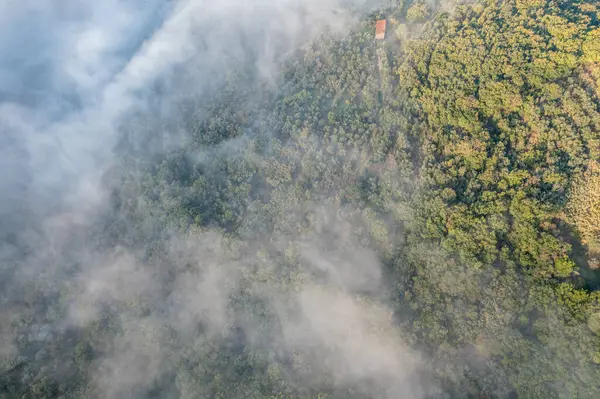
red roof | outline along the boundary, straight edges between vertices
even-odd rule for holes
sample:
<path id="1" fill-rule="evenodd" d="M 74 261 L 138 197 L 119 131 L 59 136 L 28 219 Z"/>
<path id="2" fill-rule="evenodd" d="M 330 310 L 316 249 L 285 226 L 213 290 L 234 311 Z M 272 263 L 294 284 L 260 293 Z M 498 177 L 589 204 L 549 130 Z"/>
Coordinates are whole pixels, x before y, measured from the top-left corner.
<path id="1" fill-rule="evenodd" d="M 376 23 L 376 38 L 381 39 L 382 39 L 385 37 L 386 25 L 386 20 L 378 20 Z"/>

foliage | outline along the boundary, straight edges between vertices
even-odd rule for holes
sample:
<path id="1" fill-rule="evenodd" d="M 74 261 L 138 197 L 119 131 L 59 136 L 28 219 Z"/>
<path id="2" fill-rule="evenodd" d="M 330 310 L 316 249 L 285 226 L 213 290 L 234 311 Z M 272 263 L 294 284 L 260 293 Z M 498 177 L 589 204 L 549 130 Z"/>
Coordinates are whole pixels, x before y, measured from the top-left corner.
<path id="1" fill-rule="evenodd" d="M 589 245 L 591 254 L 600 252 L 600 174 L 595 161 L 592 161 L 591 165 L 585 173 L 573 181 L 573 185 L 567 209 L 570 220 L 574 223 L 582 238 L 582 242 Z"/>
<path id="2" fill-rule="evenodd" d="M 427 19 L 430 15 L 430 11 L 429 7 L 425 4 L 420 2 L 417 2 L 410 6 L 407 11 L 406 16 L 407 20 L 414 22 L 421 22 Z"/>
<path id="3" fill-rule="evenodd" d="M 98 397 L 92 372 L 117 338 L 122 339 L 128 317 L 150 323 L 139 327 L 170 354 L 164 358 L 165 373 L 130 395 L 138 397 L 287 398 L 346 398 L 383 397 L 368 379 L 342 383 L 324 366 L 335 359 L 329 352 L 279 345 L 283 319 L 267 295 L 283 298 L 309 284 L 323 284 L 323 273 L 312 270 L 299 254 L 303 245 L 318 248 L 337 259 L 356 258 L 358 249 L 373 251 L 382 266 L 385 284 L 376 292 L 360 292 L 360 300 L 392 303 L 395 327 L 406 341 L 422 351 L 433 381 L 449 397 L 600 397 L 600 297 L 585 270 L 598 246 L 599 207 L 600 111 L 598 59 L 599 5 L 593 0 L 488 0 L 436 14 L 419 37 L 374 42 L 372 21 L 366 20 L 345 37 L 326 36 L 308 44 L 281 66 L 281 77 L 273 90 L 260 89 L 243 73 L 232 76 L 212 102 L 193 105 L 185 121 L 189 142 L 184 148 L 135 161 L 124 155 L 113 172 L 119 184 L 112 188 L 114 210 L 107 216 L 101 234 L 76 238 L 110 246 L 114 241 L 139 255 L 149 274 L 156 277 L 165 298 L 177 297 L 177 272 L 186 277 L 204 273 L 169 256 L 172 236 L 189 238 L 196 244 L 209 233 L 217 237 L 237 278 L 225 301 L 232 322 L 211 336 L 200 326 L 186 336 L 170 321 L 156 328 L 151 322 L 166 312 L 162 305 L 141 295 L 128 303 L 108 302 L 90 326 L 59 332 L 49 341 L 28 338 L 65 315 L 79 288 L 67 283 L 40 297 L 42 278 L 30 284 L 20 303 L 10 304 L 24 315 L 10 326 L 18 332 L 18 355 L 4 359 L 0 373 L 0 397 Z M 418 2 L 403 17 L 418 22 L 428 17 L 428 7 Z M 243 326 L 253 325 L 252 339 L 245 336 Z M 402 15 L 402 4 L 388 12 Z M 578 251 L 584 242 L 593 254 Z"/>

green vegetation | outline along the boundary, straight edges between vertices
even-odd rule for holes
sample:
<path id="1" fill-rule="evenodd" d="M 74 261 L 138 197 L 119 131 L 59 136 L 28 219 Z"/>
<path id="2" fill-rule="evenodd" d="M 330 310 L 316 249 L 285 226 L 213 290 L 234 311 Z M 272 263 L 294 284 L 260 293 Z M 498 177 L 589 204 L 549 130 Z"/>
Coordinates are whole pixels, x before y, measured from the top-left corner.
<path id="1" fill-rule="evenodd" d="M 592 161 L 585 172 L 573 180 L 569 203 L 567 207 L 568 217 L 572 221 L 580 235 L 582 243 L 588 245 L 590 254 L 594 260 L 594 265 L 589 265 L 595 268 L 600 267 L 595 258 L 600 251 L 600 176 L 597 163 Z"/>
<path id="2" fill-rule="evenodd" d="M 410 6 L 407 11 L 406 15 L 406 19 L 413 22 L 424 22 L 430 15 L 430 10 L 428 6 L 423 3 L 419 2 Z"/>
<path id="3" fill-rule="evenodd" d="M 199 272 L 172 260 L 167 235 L 191 238 L 212 233 L 223 252 L 214 259 L 227 259 L 237 280 L 225 298 L 233 325 L 214 333 L 198 328 L 191 340 L 173 324 L 151 324 L 165 309 L 141 293 L 127 303 L 110 304 L 89 327 L 57 333 L 51 346 L 20 339 L 18 356 L 7 357 L 0 367 L 0 397 L 96 397 L 94 359 L 113 350 L 131 317 L 140 320 L 139 335 L 152 334 L 152 342 L 169 353 L 161 365 L 165 370 L 129 392 L 136 397 L 236 398 L 385 398 L 384 386 L 367 378 L 338 382 L 335 371 L 324 366 L 336 360 L 334 349 L 312 349 L 281 342 L 285 321 L 275 301 L 310 285 L 327 285 L 301 254 L 307 244 L 333 257 L 357 257 L 360 250 L 373 251 L 383 267 L 385 286 L 378 292 L 357 292 L 357 298 L 393 304 L 393 324 L 408 344 L 422 351 L 433 390 L 423 397 L 461 397 L 600 398 L 600 178 L 600 6 L 595 0 L 486 0 L 428 18 L 426 5 L 413 5 L 402 16 L 416 24 L 423 20 L 423 34 L 375 43 L 370 19 L 344 38 L 324 37 L 309 45 L 283 65 L 277 90 L 245 86 L 246 74 L 233 75 L 214 103 L 198 106 L 202 118 L 186 120 L 191 144 L 152 160 L 124 157 L 113 173 L 120 182 L 113 194 L 115 210 L 105 227 L 112 239 L 141 253 L 174 304 L 179 280 L 157 265 L 167 264 L 184 275 Z M 79 295 L 77 287 L 63 286 L 51 301 L 35 296 L 35 286 L 22 302 L 24 318 L 15 322 L 17 331 L 55 321 Z M 239 337 L 246 325 L 252 325 L 253 337 Z M 387 28 L 396 31 L 400 26 L 395 21 Z"/>

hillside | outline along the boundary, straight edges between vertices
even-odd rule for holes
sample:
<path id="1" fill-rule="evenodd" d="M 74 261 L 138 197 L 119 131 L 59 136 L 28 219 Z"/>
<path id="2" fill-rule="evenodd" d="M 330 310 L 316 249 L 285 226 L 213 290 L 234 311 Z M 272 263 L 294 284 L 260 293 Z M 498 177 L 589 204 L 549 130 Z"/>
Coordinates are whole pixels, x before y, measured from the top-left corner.
<path id="1" fill-rule="evenodd" d="M 148 128 L 140 137 L 138 128 L 120 143 L 118 161 L 103 178 L 110 191 L 110 205 L 89 225 L 71 221 L 60 248 L 48 256 L 48 268 L 34 279 L 17 279 L 0 303 L 12 316 L 0 319 L 0 335 L 14 335 L 14 352 L 0 354 L 0 397 L 227 398 L 313 399 L 318 398 L 600 398 L 600 69 L 600 4 L 593 0 L 486 0 L 458 6 L 397 5 L 365 16 L 348 34 L 325 34 L 303 46 L 283 62 L 276 81 L 265 84 L 245 68 L 234 69 L 211 100 L 188 104 L 182 112 L 185 140 L 149 156 L 146 147 L 155 141 L 152 115 L 144 122 Z M 27 247 L 9 256 L 3 269 L 10 270 L 35 251 Z M 386 41 L 374 41 L 374 20 L 388 18 Z"/>

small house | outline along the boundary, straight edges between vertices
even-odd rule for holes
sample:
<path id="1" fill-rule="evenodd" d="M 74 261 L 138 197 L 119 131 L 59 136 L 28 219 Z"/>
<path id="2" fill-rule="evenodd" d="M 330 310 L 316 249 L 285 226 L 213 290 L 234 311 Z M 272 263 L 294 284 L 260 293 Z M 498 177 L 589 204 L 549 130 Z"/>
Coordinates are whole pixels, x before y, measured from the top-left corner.
<path id="1" fill-rule="evenodd" d="M 386 20 L 384 19 L 382 20 L 378 20 L 376 23 L 376 30 L 375 37 L 377 40 L 381 40 L 385 39 L 386 27 Z"/>

